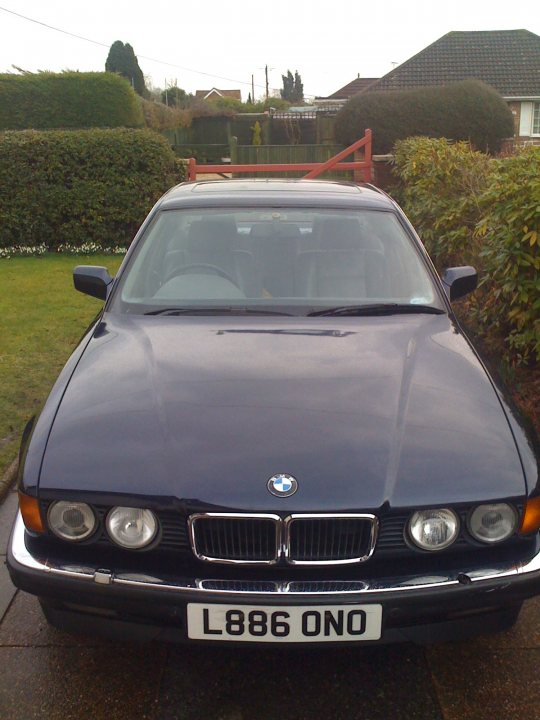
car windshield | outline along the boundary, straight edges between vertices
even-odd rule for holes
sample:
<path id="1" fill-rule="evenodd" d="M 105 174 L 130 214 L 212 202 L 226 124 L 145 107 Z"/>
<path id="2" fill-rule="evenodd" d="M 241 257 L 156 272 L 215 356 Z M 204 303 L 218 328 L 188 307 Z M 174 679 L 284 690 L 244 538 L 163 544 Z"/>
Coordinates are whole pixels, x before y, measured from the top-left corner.
<path id="1" fill-rule="evenodd" d="M 161 210 L 147 229 L 123 273 L 112 303 L 112 310 L 129 313 L 206 312 L 279 312 L 305 315 L 315 310 L 370 305 L 429 306 L 442 307 L 428 270 L 417 249 L 394 212 L 371 210 L 288 208 L 179 209 Z"/>

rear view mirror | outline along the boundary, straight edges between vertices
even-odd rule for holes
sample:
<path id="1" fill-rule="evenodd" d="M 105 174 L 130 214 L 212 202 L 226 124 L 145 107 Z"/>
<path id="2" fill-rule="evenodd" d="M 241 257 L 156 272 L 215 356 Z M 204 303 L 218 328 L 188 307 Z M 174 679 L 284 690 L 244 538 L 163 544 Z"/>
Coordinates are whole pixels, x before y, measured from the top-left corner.
<path id="1" fill-rule="evenodd" d="M 449 299 L 452 301 L 462 297 L 471 292 L 477 287 L 478 277 L 476 269 L 471 266 L 456 267 L 448 268 L 443 272 L 442 281 Z"/>
<path id="2" fill-rule="evenodd" d="M 103 300 L 106 300 L 108 289 L 113 279 L 109 274 L 106 268 L 101 266 L 92 266 L 82 265 L 76 267 L 73 272 L 74 288 L 81 292 Z"/>

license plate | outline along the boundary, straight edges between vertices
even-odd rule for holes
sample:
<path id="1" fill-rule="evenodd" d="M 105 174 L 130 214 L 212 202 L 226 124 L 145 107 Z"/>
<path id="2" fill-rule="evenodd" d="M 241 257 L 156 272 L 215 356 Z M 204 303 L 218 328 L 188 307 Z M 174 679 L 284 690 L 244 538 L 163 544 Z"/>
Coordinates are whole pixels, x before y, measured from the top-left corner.
<path id="1" fill-rule="evenodd" d="M 192 639 L 222 641 L 236 641 L 276 643 L 282 642 L 295 643 L 355 641 L 377 640 L 381 637 L 382 617 L 382 606 L 375 604 L 366 605 L 288 606 L 257 606 L 189 603 L 187 607 L 188 637 Z"/>

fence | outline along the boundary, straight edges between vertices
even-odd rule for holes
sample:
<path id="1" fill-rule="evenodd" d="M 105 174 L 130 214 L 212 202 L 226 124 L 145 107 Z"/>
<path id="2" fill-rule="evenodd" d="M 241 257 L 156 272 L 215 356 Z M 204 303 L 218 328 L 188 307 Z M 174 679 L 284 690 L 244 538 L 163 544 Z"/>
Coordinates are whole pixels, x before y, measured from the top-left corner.
<path id="1" fill-rule="evenodd" d="M 366 129 L 364 136 L 348 147 L 341 150 L 336 154 L 321 162 L 289 162 L 273 163 L 263 162 L 243 164 L 238 162 L 236 156 L 238 148 L 235 142 L 232 143 L 232 163 L 210 164 L 198 164 L 196 158 L 189 158 L 188 163 L 188 180 L 196 180 L 198 173 L 217 174 L 229 173 L 264 174 L 278 173 L 283 176 L 289 173 L 301 173 L 304 178 L 311 179 L 318 177 L 324 173 L 351 170 L 355 171 L 355 178 L 370 182 L 372 178 L 372 130 Z M 355 160 L 349 162 L 345 159 L 354 154 Z M 260 146 L 251 146 L 250 149 L 262 151 Z M 362 158 L 357 154 L 362 150 Z"/>
<path id="2" fill-rule="evenodd" d="M 326 161 L 344 149 L 344 145 L 264 145 L 258 146 L 236 145 L 231 145 L 231 162 L 240 165 L 253 164 L 294 164 L 321 163 Z M 326 176 L 341 179 L 353 179 L 351 170 L 330 173 Z M 282 173 L 282 177 L 300 177 L 306 173 L 303 171 Z M 255 177 L 256 173 L 241 173 L 240 177 Z"/>

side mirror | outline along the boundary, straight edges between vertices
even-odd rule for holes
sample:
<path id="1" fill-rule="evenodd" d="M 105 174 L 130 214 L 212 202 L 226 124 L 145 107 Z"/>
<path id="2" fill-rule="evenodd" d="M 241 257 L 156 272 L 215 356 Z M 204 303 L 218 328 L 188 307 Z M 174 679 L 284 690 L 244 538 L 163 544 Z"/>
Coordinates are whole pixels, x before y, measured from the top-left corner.
<path id="1" fill-rule="evenodd" d="M 107 296 L 108 289 L 113 279 L 109 274 L 106 268 L 101 266 L 90 266 L 82 265 L 76 267 L 73 272 L 74 286 L 76 290 L 100 299 L 105 300 Z"/>
<path id="2" fill-rule="evenodd" d="M 476 269 L 470 266 L 448 268 L 443 272 L 442 281 L 450 301 L 460 298 L 471 292 L 477 287 L 478 279 L 478 275 Z"/>

